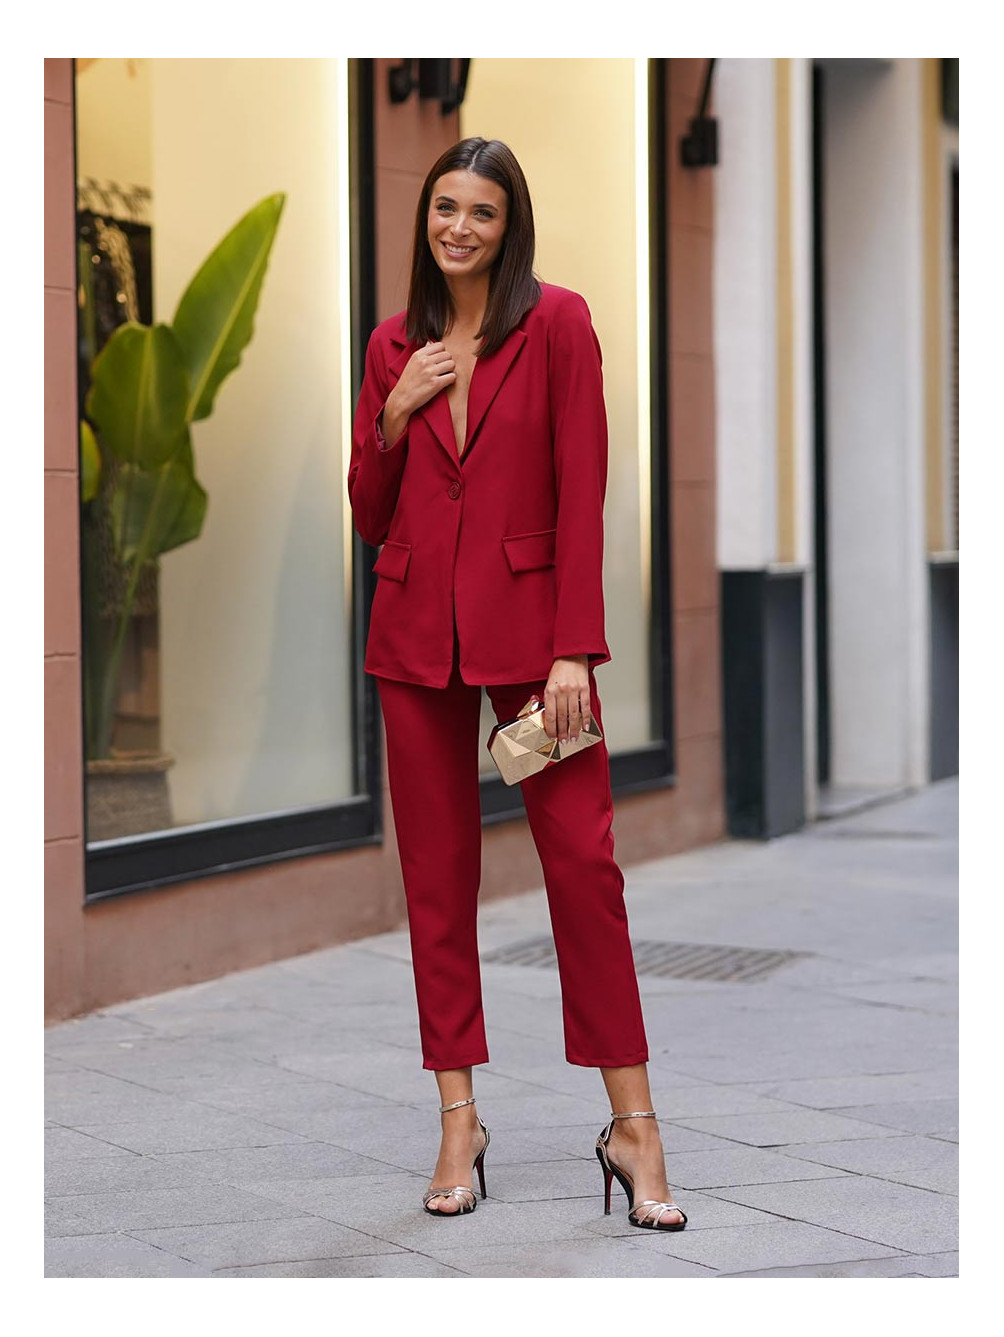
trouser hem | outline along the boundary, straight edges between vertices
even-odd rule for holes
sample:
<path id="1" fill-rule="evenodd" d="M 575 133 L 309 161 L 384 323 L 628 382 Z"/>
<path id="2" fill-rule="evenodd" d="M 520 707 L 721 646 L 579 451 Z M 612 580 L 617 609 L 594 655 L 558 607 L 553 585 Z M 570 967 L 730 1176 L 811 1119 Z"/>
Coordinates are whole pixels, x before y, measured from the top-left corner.
<path id="1" fill-rule="evenodd" d="M 435 1071 L 451 1070 L 489 1063 L 487 1051 L 481 1051 L 479 1055 L 472 1057 L 463 1057 L 454 1060 L 444 1061 L 427 1058 L 423 1059 L 423 1069 Z"/>
<path id="2" fill-rule="evenodd" d="M 566 1059 L 569 1064 L 579 1066 L 599 1068 L 610 1068 L 634 1066 L 649 1062 L 649 1050 L 645 1048 L 625 1056 L 621 1056 L 598 1058 L 587 1058 L 566 1052 Z"/>

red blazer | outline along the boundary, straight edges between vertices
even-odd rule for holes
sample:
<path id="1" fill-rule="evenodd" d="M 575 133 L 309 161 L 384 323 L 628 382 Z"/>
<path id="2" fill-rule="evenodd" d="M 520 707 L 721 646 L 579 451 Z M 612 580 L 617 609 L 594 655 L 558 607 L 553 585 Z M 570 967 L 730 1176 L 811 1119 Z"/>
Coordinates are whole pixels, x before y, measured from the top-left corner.
<path id="1" fill-rule="evenodd" d="M 458 456 L 449 403 L 443 390 L 411 415 L 403 437 L 388 447 L 376 425 L 387 397 L 418 344 L 406 340 L 404 312 L 381 322 L 370 338 L 354 425 L 348 485 L 354 527 L 369 545 L 383 545 L 374 566 L 377 578 L 363 668 L 372 675 L 441 688 L 449 681 L 453 659 L 455 609 L 462 679 L 474 685 L 515 683 L 546 678 L 555 658 L 587 653 L 591 667 L 611 660 L 605 636 L 602 578 L 603 520 L 608 444 L 599 346 L 585 299 L 570 290 L 544 283 L 541 299 L 490 357 L 477 358 L 469 391 L 465 452 Z"/>

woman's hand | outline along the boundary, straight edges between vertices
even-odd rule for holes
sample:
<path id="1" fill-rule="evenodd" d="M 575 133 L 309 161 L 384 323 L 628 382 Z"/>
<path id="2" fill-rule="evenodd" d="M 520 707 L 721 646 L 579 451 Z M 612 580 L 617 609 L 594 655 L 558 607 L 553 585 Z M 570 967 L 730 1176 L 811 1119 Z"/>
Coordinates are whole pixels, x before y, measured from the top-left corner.
<path id="1" fill-rule="evenodd" d="M 583 729 L 588 729 L 591 721 L 588 655 L 584 655 L 555 659 L 549 674 L 544 695 L 545 712 L 544 727 L 548 737 L 561 741 L 576 740 Z"/>
<path id="2" fill-rule="evenodd" d="M 404 431 L 411 414 L 427 402 L 442 389 L 456 382 L 455 364 L 443 342 L 430 342 L 416 350 L 409 359 L 397 383 L 388 396 L 383 414 L 382 430 L 389 445 L 394 444 Z"/>

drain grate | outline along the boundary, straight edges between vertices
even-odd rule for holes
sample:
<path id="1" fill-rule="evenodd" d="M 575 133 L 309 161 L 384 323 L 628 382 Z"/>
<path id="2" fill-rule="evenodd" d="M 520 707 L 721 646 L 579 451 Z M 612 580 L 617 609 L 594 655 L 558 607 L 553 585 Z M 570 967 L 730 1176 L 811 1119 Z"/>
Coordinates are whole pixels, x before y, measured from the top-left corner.
<path id="1" fill-rule="evenodd" d="M 635 940 L 633 944 L 636 969 L 639 974 L 671 978 L 728 982 L 751 982 L 765 978 L 784 965 L 813 954 L 807 952 L 729 947 L 721 945 Z M 551 936 L 539 935 L 482 954 L 483 962 L 539 968 L 556 967 L 557 961 Z"/>

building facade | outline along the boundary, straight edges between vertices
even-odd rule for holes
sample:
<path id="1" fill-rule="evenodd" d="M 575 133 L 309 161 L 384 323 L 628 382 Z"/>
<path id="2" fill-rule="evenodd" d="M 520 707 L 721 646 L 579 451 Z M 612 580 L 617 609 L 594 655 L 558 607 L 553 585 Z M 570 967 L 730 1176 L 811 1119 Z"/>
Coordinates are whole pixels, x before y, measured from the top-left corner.
<path id="1" fill-rule="evenodd" d="M 440 151 L 463 135 L 479 133 L 511 142 L 534 190 L 540 277 L 585 293 L 604 349 L 611 444 L 605 580 L 615 656 L 601 681 L 617 806 L 617 857 L 625 864 L 717 839 L 725 833 L 718 644 L 711 321 L 712 192 L 708 169 L 683 169 L 678 151 L 707 74 L 705 61 L 472 61 L 460 102 L 460 61 L 46 61 L 46 1015 L 53 1020 L 401 925 L 405 914 L 374 685 L 361 670 L 374 555 L 353 532 L 345 494 L 348 422 L 369 327 L 404 304 L 417 188 Z M 158 386 L 173 385 L 188 309 L 227 297 L 217 246 L 228 236 L 231 267 L 246 261 L 258 298 L 238 359 L 205 415 L 182 422 L 187 444 L 176 450 L 165 424 L 186 405 L 183 392 L 146 402 L 143 439 L 116 440 L 141 395 L 143 357 L 163 360 Z M 484 752 L 484 897 L 538 886 L 541 873 L 519 799 L 500 784 Z M 141 501 L 178 483 L 188 488 L 155 573 L 135 555 L 161 522 Z M 113 712 L 103 711 L 113 651 L 120 657 Z M 141 452 L 166 442 L 141 478 Z M 269 256 L 263 275 L 254 271 L 255 245 Z"/>
<path id="2" fill-rule="evenodd" d="M 351 414 L 369 330 L 405 304 L 416 198 L 429 165 L 455 140 L 475 133 L 509 142 L 527 174 L 534 202 L 540 277 L 585 295 L 602 345 L 611 443 L 603 572 L 612 660 L 599 674 L 616 806 L 616 856 L 624 866 L 732 835 L 766 837 L 790 830 L 847 799 L 922 784 L 957 767 L 957 373 L 953 374 L 957 280 L 957 137 L 941 61 L 655 60 L 47 60 L 45 64 L 46 1014 L 50 1021 L 400 926 L 406 918 L 375 688 L 361 669 L 376 552 L 354 534 L 345 490 Z M 539 886 L 540 868 L 518 796 L 503 786 L 483 753 L 484 898 Z"/>
<path id="3" fill-rule="evenodd" d="M 958 61 L 844 60 L 725 60 L 715 72 L 723 157 L 716 174 L 714 300 L 717 449 L 717 551 L 721 582 L 728 828 L 735 835 L 768 836 L 795 829 L 804 821 L 958 772 L 958 420 L 957 415 Z"/>

